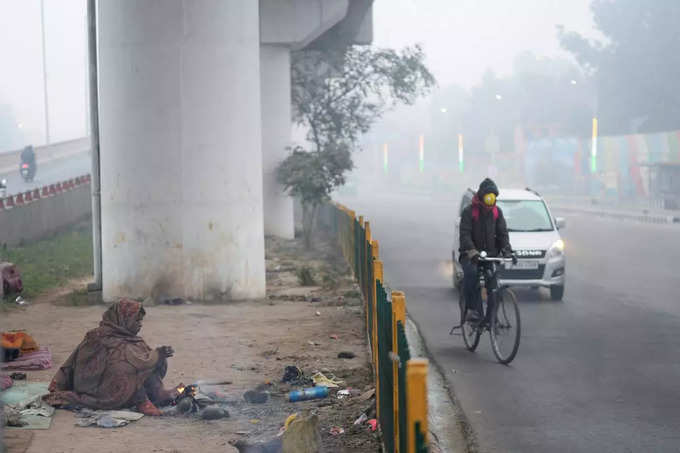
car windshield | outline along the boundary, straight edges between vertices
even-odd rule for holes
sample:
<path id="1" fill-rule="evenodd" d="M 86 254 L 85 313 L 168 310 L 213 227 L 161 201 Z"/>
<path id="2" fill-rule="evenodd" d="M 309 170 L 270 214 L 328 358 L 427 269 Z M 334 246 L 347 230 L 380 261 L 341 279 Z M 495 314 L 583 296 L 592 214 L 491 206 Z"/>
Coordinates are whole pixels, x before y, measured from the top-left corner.
<path id="1" fill-rule="evenodd" d="M 507 223 L 508 231 L 515 232 L 548 231 L 553 231 L 553 226 L 550 217 L 543 201 L 539 200 L 498 200 L 498 204 L 502 211 Z"/>

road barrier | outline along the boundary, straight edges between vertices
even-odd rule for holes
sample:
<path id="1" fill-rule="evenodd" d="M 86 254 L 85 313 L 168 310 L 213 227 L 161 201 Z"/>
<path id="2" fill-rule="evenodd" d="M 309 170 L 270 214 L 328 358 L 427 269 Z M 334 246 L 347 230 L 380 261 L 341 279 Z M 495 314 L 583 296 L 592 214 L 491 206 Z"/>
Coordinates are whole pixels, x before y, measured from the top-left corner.
<path id="1" fill-rule="evenodd" d="M 656 224 L 680 224 L 680 216 L 676 215 L 666 215 L 658 213 L 646 213 L 641 211 L 625 211 L 613 209 L 603 209 L 563 205 L 557 205 L 553 204 L 550 208 L 554 211 L 558 211 L 591 216 L 631 221 Z"/>
<path id="2" fill-rule="evenodd" d="M 77 222 L 91 215 L 90 175 L 85 175 L 55 184 L 0 198 L 0 245 L 8 245 L 12 246 L 26 241 L 39 239 Z"/>
<path id="3" fill-rule="evenodd" d="M 362 292 L 366 317 L 366 326 L 371 352 L 376 391 L 376 405 L 377 417 L 386 453 L 424 453 L 428 451 L 428 419 L 427 386 L 428 360 L 411 358 L 405 330 L 406 316 L 406 299 L 404 293 L 397 291 L 389 292 L 385 284 L 383 264 L 379 258 L 379 244 L 371 235 L 370 223 L 361 216 L 357 217 L 355 212 L 337 203 L 324 205 L 321 214 L 321 219 L 337 237 L 344 257 L 352 268 Z"/>

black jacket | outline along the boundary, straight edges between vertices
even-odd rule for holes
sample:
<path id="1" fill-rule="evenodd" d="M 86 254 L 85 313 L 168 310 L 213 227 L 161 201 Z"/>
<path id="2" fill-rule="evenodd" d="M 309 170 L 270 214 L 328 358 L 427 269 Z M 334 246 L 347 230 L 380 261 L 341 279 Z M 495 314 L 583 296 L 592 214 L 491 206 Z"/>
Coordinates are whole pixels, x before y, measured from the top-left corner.
<path id="1" fill-rule="evenodd" d="M 463 211 L 461 215 L 460 226 L 460 244 L 459 248 L 460 260 L 466 256 L 466 252 L 471 250 L 486 251 L 489 256 L 497 256 L 502 252 L 511 250 L 507 228 L 503 213 L 500 207 L 496 207 L 498 214 L 497 220 L 494 216 L 493 210 L 489 210 L 479 207 L 479 217 L 476 221 L 472 216 L 473 205 L 468 205 Z"/>

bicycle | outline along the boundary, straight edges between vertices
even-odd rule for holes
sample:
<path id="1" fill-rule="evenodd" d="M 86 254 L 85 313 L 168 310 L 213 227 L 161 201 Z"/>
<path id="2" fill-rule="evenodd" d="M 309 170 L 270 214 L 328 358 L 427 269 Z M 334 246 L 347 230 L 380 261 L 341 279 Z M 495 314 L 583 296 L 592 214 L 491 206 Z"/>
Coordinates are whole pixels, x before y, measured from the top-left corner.
<path id="1" fill-rule="evenodd" d="M 500 264 L 516 262 L 516 258 L 500 258 L 488 257 L 484 251 L 479 254 L 478 262 L 479 276 L 478 289 L 482 295 L 483 319 L 479 322 L 466 322 L 467 309 L 465 301 L 463 288 L 459 288 L 459 304 L 461 320 L 459 325 L 452 327 L 449 335 L 453 335 L 455 330 L 460 329 L 462 333 L 464 344 L 469 351 L 474 352 L 478 346 L 481 336 L 485 331 L 489 331 L 493 353 L 500 364 L 509 364 L 515 357 L 518 351 L 521 334 L 521 322 L 519 308 L 515 294 L 506 286 L 499 286 L 497 276 Z M 492 310 L 493 314 L 489 316 L 488 310 Z M 511 340 L 506 346 L 505 342 L 506 339 Z M 487 324 L 486 319 L 491 320 Z"/>

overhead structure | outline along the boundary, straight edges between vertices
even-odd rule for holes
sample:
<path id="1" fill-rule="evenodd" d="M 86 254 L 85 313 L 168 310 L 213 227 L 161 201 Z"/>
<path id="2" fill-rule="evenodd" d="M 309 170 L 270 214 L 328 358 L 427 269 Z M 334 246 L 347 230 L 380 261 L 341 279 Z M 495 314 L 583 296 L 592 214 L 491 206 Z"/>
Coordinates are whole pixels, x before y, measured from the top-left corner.
<path id="1" fill-rule="evenodd" d="M 283 191 L 276 178 L 276 167 L 286 156 L 291 143 L 291 100 L 290 51 L 310 47 L 319 48 L 357 43 L 366 44 L 372 40 L 371 0 L 260 0 L 260 14 L 261 34 L 260 61 L 262 101 L 262 138 L 264 198 L 264 233 L 286 238 L 294 238 L 293 201 Z"/>
<path id="2" fill-rule="evenodd" d="M 102 287 L 104 300 L 171 296 L 200 300 L 221 300 L 259 298 L 265 296 L 264 233 L 293 236 L 292 200 L 283 196 L 273 177 L 276 165 L 285 157 L 285 149 L 290 141 L 290 50 L 306 47 L 344 20 L 354 0 L 236 0 L 118 0 L 114 2 L 98 2 L 99 98 L 101 196 Z M 365 29 L 367 20 L 359 21 Z"/>

